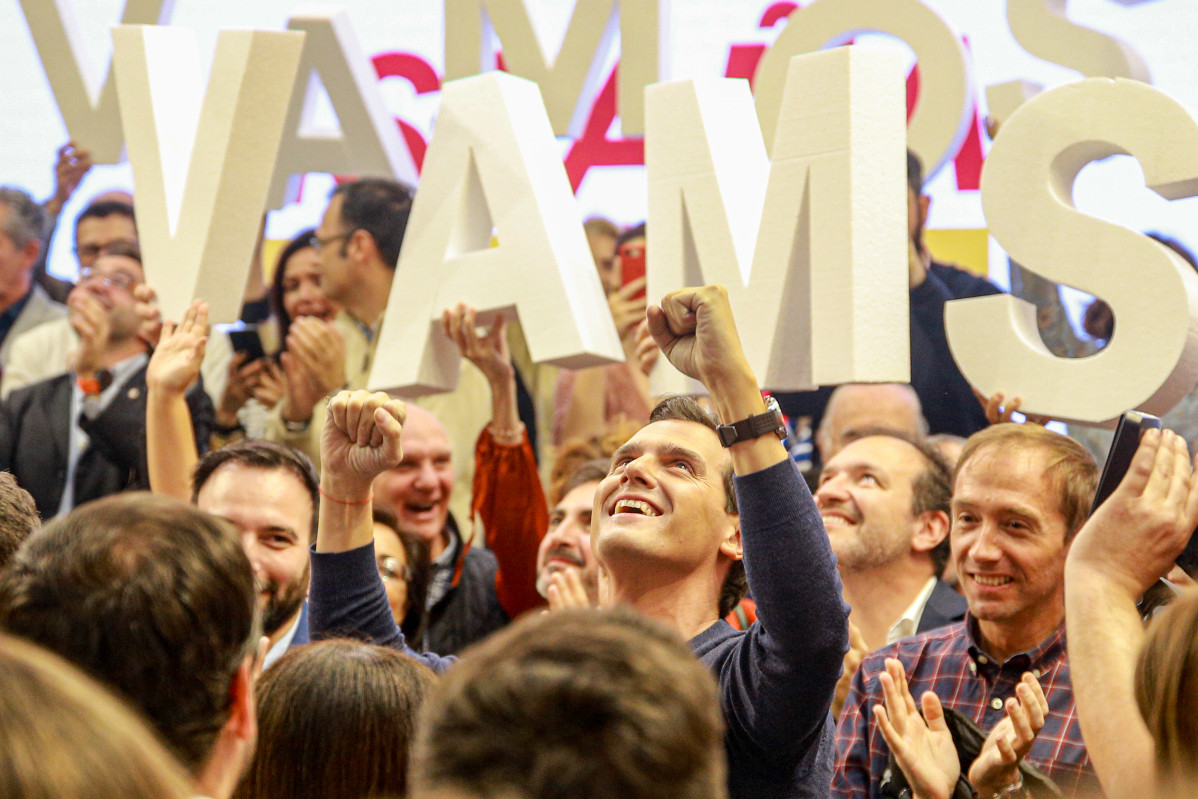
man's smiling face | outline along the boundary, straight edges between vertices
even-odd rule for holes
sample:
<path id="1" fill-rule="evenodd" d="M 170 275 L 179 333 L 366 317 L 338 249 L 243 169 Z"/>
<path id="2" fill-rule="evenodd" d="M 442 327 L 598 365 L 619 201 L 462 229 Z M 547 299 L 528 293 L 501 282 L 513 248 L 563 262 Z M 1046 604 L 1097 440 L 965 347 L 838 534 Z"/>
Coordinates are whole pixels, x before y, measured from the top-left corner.
<path id="1" fill-rule="evenodd" d="M 648 424 L 613 455 L 611 473 L 600 484 L 596 492 L 594 509 L 597 552 L 601 562 L 610 569 L 647 567 L 678 572 L 692 572 L 706 565 L 713 568 L 721 553 L 730 557 L 739 550 L 738 517 L 727 510 L 724 476 L 731 466 L 730 456 L 720 445 L 715 432 L 694 421 L 669 420 Z"/>
<path id="2" fill-rule="evenodd" d="M 395 513 L 400 528 L 420 536 L 431 543 L 442 535 L 447 523 L 450 496 L 455 478 L 450 441 L 443 426 L 431 413 L 410 404 L 401 439 L 403 458 L 398 466 L 379 475 L 375 480 L 374 489 L 377 503 Z"/>

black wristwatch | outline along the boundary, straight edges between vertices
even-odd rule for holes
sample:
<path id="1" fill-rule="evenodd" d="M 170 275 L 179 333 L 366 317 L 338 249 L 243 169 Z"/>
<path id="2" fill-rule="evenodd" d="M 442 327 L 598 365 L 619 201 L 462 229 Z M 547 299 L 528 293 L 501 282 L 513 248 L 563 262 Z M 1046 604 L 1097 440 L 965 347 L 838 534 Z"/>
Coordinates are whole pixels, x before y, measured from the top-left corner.
<path id="1" fill-rule="evenodd" d="M 768 395 L 763 397 L 767 406 L 766 412 L 753 415 L 728 425 L 719 425 L 716 430 L 723 447 L 729 447 L 739 442 L 750 440 L 772 433 L 782 440 L 786 437 L 786 429 L 781 410 L 776 399 Z"/>

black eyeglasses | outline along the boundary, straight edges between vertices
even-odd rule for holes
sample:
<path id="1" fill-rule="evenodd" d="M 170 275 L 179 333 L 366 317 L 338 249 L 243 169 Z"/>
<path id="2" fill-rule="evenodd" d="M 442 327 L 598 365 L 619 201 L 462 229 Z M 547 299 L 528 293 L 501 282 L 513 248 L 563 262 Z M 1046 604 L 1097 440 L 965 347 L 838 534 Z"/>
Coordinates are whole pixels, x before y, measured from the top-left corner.
<path id="1" fill-rule="evenodd" d="M 353 235 L 356 229 L 352 229 L 326 238 L 322 238 L 317 235 L 312 235 L 308 242 L 310 247 L 318 254 L 327 246 L 339 240 L 344 240 Z"/>

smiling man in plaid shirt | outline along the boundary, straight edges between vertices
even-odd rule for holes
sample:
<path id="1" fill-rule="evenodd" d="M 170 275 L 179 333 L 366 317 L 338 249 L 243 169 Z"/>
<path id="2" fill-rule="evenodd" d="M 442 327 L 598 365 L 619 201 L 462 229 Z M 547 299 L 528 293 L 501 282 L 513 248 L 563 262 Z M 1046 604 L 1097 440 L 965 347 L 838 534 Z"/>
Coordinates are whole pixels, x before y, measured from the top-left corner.
<path id="1" fill-rule="evenodd" d="M 1074 441 L 1037 426 L 1003 424 L 972 435 L 961 454 L 952 502 L 951 551 L 970 610 L 965 621 L 892 644 L 866 657 L 854 678 L 837 730 L 837 761 L 832 794 L 837 797 L 879 797 L 890 753 L 871 709 L 884 701 L 878 675 L 885 670 L 884 659 L 891 656 L 903 661 L 913 698 L 933 690 L 946 708 L 954 709 L 988 733 L 1006 716 L 1004 708 L 1024 672 L 1031 672 L 1040 682 L 1049 705 L 1043 726 L 1025 759 L 1052 778 L 1067 796 L 1097 785 L 1083 741 L 1074 702 L 1065 645 L 1063 570 L 1070 541 L 1086 519 L 1099 473 L 1090 455 Z"/>

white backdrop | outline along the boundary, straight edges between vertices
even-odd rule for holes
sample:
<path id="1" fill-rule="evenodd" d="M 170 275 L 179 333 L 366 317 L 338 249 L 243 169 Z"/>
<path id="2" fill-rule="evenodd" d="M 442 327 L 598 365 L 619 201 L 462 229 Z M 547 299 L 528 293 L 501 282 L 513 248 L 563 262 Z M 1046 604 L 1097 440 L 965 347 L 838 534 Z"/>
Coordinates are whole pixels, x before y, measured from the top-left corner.
<path id="1" fill-rule="evenodd" d="M 0 99 L 0 183 L 21 186 L 41 198 L 51 193 L 54 151 L 67 136 L 17 0 L 0 0 L 0 69 L 6 77 Z M 1068 7 L 1071 22 L 1118 38 L 1137 51 L 1150 68 L 1153 84 L 1193 107 L 1198 107 L 1198 3 L 1193 0 L 1070 0 Z M 771 44 L 781 26 L 763 29 L 758 23 L 774 3 L 753 0 L 669 0 L 668 17 L 670 33 L 668 64 L 671 78 L 726 74 L 731 50 Z M 922 0 L 963 34 L 973 59 L 974 94 L 984 115 L 986 85 L 1019 78 L 1053 86 L 1079 79 L 1078 73 L 1032 56 L 1018 45 L 1007 26 L 1004 0 Z M 1074 193 L 1079 210 L 1141 230 L 1160 230 L 1191 246 L 1198 243 L 1193 227 L 1198 200 L 1166 202 L 1144 188 L 1139 167 L 1129 158 L 1113 158 L 1084 170 Z M 441 0 L 352 0 L 344 4 L 365 52 L 374 57 L 388 53 L 407 53 L 428 64 L 438 77 L 444 74 L 444 15 Z M 295 0 L 175 0 L 170 23 L 195 28 L 205 57 L 211 57 L 217 29 L 224 27 L 283 29 Z M 588 170 L 576 193 L 585 213 L 600 213 L 626 224 L 644 219 L 647 187 L 642 166 L 598 166 Z M 985 226 L 977 190 L 958 190 L 958 176 L 951 161 L 928 186 L 934 198 L 930 228 L 980 228 Z M 93 77 L 105 70 L 111 49 L 108 27 L 118 21 L 124 0 L 63 0 L 73 7 L 90 54 Z M 393 76 L 383 80 L 383 93 L 392 112 L 427 139 L 432 133 L 440 91 L 417 93 L 409 80 Z M 312 175 L 305 182 L 301 201 L 271 214 L 267 235 L 277 239 L 317 222 L 332 182 L 330 176 Z M 554 53 L 559 45 L 573 5 L 565 0 L 524 0 L 545 52 Z M 63 215 L 70 221 L 87 198 L 109 187 L 132 187 L 128 164 L 94 168 Z M 73 267 L 68 231 L 56 244 L 51 270 L 69 276 Z M 872 46 L 901 47 L 911 60 L 909 49 L 894 40 L 871 35 L 858 40 Z M 992 257 L 994 278 L 1005 282 L 1005 262 Z M 608 136 L 619 137 L 618 120 Z M 572 141 L 561 139 L 564 156 Z M 983 134 L 980 143 L 982 153 L 989 144 Z"/>

